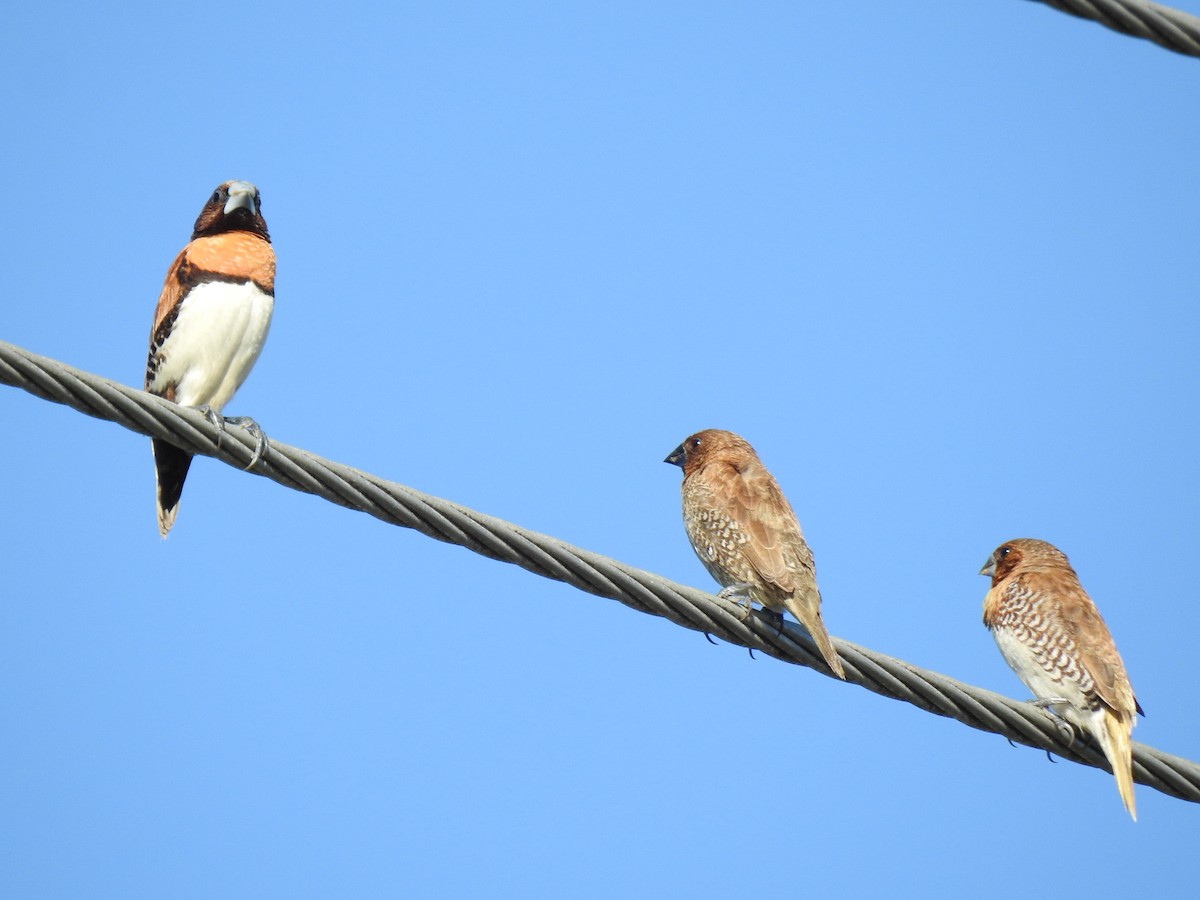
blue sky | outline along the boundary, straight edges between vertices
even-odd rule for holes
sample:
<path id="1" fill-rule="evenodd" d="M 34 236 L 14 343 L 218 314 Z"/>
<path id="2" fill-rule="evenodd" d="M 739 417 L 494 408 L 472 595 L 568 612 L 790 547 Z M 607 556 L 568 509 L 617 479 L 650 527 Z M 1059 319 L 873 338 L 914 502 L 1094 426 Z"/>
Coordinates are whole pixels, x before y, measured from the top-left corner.
<path id="1" fill-rule="evenodd" d="M 984 558 L 1005 538 L 1039 536 L 1064 548 L 1108 621 L 1146 714 L 1134 737 L 1174 754 L 1200 759 L 1193 648 L 1200 621 L 1193 583 L 1200 518 L 1196 272 L 1200 70 L 1196 62 L 1029 2 L 875 4 L 538 4 L 96 6 L 12 3 L 0 16 L 0 155 L 10 189 L 0 269 L 0 339 L 137 386 L 161 278 L 213 186 L 232 177 L 257 183 L 279 259 L 276 317 L 261 361 L 226 413 L 254 416 L 270 436 L 699 587 L 712 586 L 682 533 L 677 471 L 660 461 L 690 431 L 722 426 L 750 439 L 789 495 L 814 549 L 831 633 L 1016 698 L 1028 696 L 980 623 Z M 1013 890 L 1178 896 L 1191 888 L 1200 808 L 1139 786 L 1137 825 L 1125 815 L 1111 777 L 1037 752 L 695 633 L 202 459 L 193 466 L 170 540 L 156 536 L 149 440 L 7 387 L 0 390 L 0 537 L 5 573 L 0 615 L 0 892 L 7 896 L 881 896 L 1009 896 Z"/>

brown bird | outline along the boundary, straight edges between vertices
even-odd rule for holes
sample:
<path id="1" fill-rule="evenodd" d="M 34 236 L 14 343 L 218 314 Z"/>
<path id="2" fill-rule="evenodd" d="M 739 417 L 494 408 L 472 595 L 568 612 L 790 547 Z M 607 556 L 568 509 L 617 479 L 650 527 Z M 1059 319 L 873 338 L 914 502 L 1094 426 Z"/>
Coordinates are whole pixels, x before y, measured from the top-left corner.
<path id="1" fill-rule="evenodd" d="M 217 186 L 196 220 L 191 240 L 169 267 L 152 324 L 144 389 L 184 406 L 203 408 L 213 423 L 223 427 L 220 411 L 244 381 L 258 357 L 267 336 L 274 305 L 275 256 L 264 219 L 258 190 L 248 182 L 230 181 Z M 156 468 L 158 527 L 164 539 L 172 526 L 192 455 L 165 441 L 154 439 L 152 445 Z M 265 439 L 257 425 L 247 418 L 227 420 L 248 426 L 257 439 L 252 466 L 265 449 Z"/>
<path id="2" fill-rule="evenodd" d="M 709 429 L 691 435 L 663 460 L 683 468 L 682 494 L 684 525 L 693 548 L 710 574 L 724 587 L 720 595 L 747 603 L 758 602 L 781 617 L 785 608 L 808 630 L 833 674 L 844 680 L 845 674 L 822 620 L 813 556 L 789 502 L 750 444 L 732 432 Z"/>
<path id="3" fill-rule="evenodd" d="M 980 574 L 990 576 L 993 582 L 983 604 L 983 618 L 1007 663 L 1037 698 L 1037 705 L 1050 708 L 1076 728 L 1093 736 L 1109 761 L 1125 808 L 1136 821 L 1130 742 L 1135 713 L 1142 714 L 1110 632 L 1092 600 L 1084 590 L 1066 555 L 1049 543 L 1032 539 L 1016 539 L 1002 544 L 992 553 Z"/>

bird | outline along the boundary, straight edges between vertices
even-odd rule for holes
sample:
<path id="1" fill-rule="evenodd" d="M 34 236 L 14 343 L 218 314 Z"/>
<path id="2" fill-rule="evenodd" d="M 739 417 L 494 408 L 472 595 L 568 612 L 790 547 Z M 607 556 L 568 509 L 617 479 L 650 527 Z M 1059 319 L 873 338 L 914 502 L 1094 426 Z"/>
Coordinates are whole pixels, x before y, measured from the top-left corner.
<path id="1" fill-rule="evenodd" d="M 747 603 L 756 602 L 776 614 L 781 623 L 784 609 L 792 613 L 812 636 L 825 662 L 838 678 L 845 680 L 845 671 L 828 635 L 820 610 L 821 596 L 816 582 L 814 558 L 788 500 L 751 445 L 743 438 L 727 430 L 707 429 L 690 435 L 663 460 L 683 469 L 682 498 L 684 526 L 693 548 L 708 572 L 724 587 L 720 595 Z"/>
<path id="2" fill-rule="evenodd" d="M 218 427 L 225 427 L 220 412 L 249 374 L 266 340 L 273 313 L 276 262 L 257 188 L 249 182 L 233 180 L 220 184 L 208 198 L 196 220 L 190 240 L 168 268 L 151 327 L 145 382 L 146 391 L 184 406 L 202 409 Z M 166 538 L 174 522 L 192 454 L 164 440 L 151 439 L 156 473 L 157 522 L 160 534 Z M 256 439 L 255 463 L 265 448 L 265 439 L 256 423 L 248 419 L 227 420 L 250 428 Z"/>
<path id="3" fill-rule="evenodd" d="M 979 573 L 992 579 L 983 604 L 983 622 L 991 631 L 1004 659 L 1035 696 L 1037 705 L 1050 709 L 1076 729 L 1093 737 L 1110 763 L 1124 807 L 1136 822 L 1136 814 L 1132 770 L 1131 734 L 1136 714 L 1144 714 L 1134 695 L 1127 672 L 1107 626 L 1063 552 L 1048 542 L 1032 538 L 1007 541 L 995 549 Z"/>

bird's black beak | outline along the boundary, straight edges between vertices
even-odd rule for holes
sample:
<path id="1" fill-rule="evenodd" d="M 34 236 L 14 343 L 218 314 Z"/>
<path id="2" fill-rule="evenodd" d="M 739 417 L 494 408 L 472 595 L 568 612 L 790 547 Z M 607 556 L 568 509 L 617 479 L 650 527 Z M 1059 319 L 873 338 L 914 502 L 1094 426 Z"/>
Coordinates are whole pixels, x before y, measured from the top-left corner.
<path id="1" fill-rule="evenodd" d="M 685 459 L 685 453 L 683 444 L 679 444 L 664 460 L 665 463 L 676 465 L 682 467 Z"/>

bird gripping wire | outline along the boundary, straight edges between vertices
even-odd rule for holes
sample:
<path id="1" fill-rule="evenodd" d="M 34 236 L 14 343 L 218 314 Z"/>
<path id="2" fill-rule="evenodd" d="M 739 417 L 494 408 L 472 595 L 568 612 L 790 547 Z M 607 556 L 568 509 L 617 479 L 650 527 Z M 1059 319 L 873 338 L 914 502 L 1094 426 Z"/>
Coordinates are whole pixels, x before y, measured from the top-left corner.
<path id="1" fill-rule="evenodd" d="M 632 608 L 823 673 L 827 670 L 810 636 L 792 623 L 779 628 L 769 618 L 746 615 L 738 604 L 586 550 L 284 444 L 272 442 L 267 456 L 254 467 L 255 474 L 442 541 L 460 545 L 489 558 L 505 561 L 595 595 L 611 598 Z M 202 413 L 0 341 L 0 382 L 154 438 L 165 439 L 193 453 L 214 457 L 241 470 L 255 454 L 255 438 L 247 429 L 233 428 L 224 433 Z M 1107 769 L 1102 752 L 1090 739 L 1066 737 L 1043 710 L 837 638 L 833 639 L 850 681 L 875 693 L 1054 754 L 1078 763 Z M 1200 803 L 1200 764 L 1134 743 L 1134 780 L 1174 797 Z"/>

